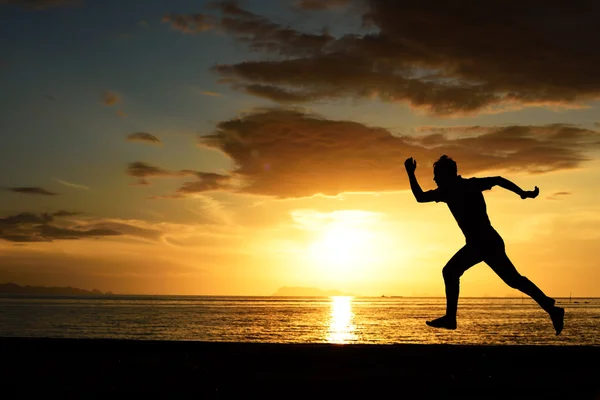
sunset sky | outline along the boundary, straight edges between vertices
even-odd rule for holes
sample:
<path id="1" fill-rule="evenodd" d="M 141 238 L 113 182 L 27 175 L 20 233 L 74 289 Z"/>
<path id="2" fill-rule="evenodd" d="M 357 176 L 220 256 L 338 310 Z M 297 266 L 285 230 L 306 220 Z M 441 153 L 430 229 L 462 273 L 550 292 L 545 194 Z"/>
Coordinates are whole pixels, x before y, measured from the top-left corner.
<path id="1" fill-rule="evenodd" d="M 410 156 L 418 160 L 417 175 L 424 190 L 435 188 L 431 164 L 444 153 L 455 159 L 462 177 L 502 175 L 527 191 L 539 186 L 540 196 L 525 200 L 499 187 L 485 193 L 491 223 L 505 239 L 507 252 L 519 271 L 551 296 L 600 296 L 600 206 L 597 199 L 600 168 L 600 27 L 597 1 L 460 2 L 411 0 L 268 0 L 212 2 L 195 0 L 0 0 L 0 171 L 0 283 L 76 287 L 126 293 L 212 295 L 270 295 L 283 286 L 305 286 L 364 295 L 444 295 L 441 268 L 465 241 L 445 203 L 418 204 L 410 191 L 403 161 Z M 501 281 L 485 264 L 479 264 L 462 276 L 461 296 L 521 296 Z"/>

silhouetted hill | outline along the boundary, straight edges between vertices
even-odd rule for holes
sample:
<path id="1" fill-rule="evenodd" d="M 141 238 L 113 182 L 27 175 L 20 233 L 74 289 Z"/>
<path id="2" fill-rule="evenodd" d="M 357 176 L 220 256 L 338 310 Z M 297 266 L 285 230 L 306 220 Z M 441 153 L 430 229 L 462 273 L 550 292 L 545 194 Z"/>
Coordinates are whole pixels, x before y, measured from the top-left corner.
<path id="1" fill-rule="evenodd" d="M 96 289 L 90 291 L 72 287 L 55 287 L 33 286 L 28 286 L 30 285 L 23 286 L 10 282 L 11 283 L 0 284 L 0 294 L 22 294 L 45 295 L 109 295 L 113 293 L 109 292 L 104 293 Z"/>
<path id="2" fill-rule="evenodd" d="M 285 286 L 278 289 L 272 296 L 303 296 L 318 297 L 339 296 L 343 296 L 350 295 L 336 290 L 327 290 L 327 291 L 316 288 L 310 287 L 289 287 Z"/>

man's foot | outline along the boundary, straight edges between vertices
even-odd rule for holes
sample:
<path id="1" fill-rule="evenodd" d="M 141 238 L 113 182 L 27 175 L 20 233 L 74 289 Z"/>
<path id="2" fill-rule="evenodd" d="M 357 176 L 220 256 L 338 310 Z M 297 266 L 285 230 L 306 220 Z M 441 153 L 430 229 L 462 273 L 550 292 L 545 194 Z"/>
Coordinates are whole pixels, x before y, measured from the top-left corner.
<path id="1" fill-rule="evenodd" d="M 454 330 L 457 326 L 455 317 L 453 318 L 446 316 L 444 316 L 431 321 L 426 321 L 427 325 L 432 327 L 439 328 Z"/>
<path id="2" fill-rule="evenodd" d="M 553 309 L 549 311 L 549 314 L 551 318 L 554 328 L 556 332 L 556 335 L 559 335 L 563 329 L 564 325 L 564 316 L 565 312 L 563 308 L 559 307 L 553 307 Z"/>

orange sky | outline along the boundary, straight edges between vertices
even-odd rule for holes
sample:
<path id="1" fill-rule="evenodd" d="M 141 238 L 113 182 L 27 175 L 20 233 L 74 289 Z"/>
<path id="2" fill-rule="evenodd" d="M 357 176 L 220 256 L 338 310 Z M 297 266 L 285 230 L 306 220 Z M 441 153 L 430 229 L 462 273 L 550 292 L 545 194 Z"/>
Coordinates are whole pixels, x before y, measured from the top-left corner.
<path id="1" fill-rule="evenodd" d="M 596 200 L 600 158 L 598 54 L 581 44 L 600 34 L 594 15 L 598 6 L 590 1 L 588 12 L 548 9 L 542 17 L 500 8 L 491 13 L 474 1 L 471 15 L 441 1 L 434 7 L 381 0 L 259 2 L 221 2 L 155 1 L 143 9 L 125 4 L 117 15 L 110 5 L 83 1 L 14 1 L 0 3 L 7 47 L 0 61 L 2 129 L 9 137 L 0 150 L 0 165 L 5 173 L 0 184 L 0 281 L 20 284 L 70 286 L 120 293 L 224 295 L 270 295 L 282 286 L 309 286 L 361 295 L 443 295 L 442 266 L 465 242 L 445 203 L 417 204 L 409 190 L 403 161 L 410 156 L 418 161 L 417 175 L 424 189 L 433 189 L 432 163 L 444 153 L 454 158 L 463 177 L 503 175 L 527 191 L 539 186 L 539 198 L 524 200 L 498 187 L 485 193 L 491 223 L 505 239 L 508 254 L 519 271 L 551 296 L 600 296 L 600 269 L 596 255 L 600 237 L 600 209 Z M 519 296 L 481 263 L 462 276 L 461 296 Z M 513 29 L 506 30 L 503 15 L 511 14 Z"/>

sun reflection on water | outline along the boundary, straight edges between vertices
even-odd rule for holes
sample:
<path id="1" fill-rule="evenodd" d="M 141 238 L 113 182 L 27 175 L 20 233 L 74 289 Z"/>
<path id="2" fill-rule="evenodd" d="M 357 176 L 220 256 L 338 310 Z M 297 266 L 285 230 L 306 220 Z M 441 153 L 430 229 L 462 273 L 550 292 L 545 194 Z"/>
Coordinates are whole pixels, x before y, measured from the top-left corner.
<path id="1" fill-rule="evenodd" d="M 331 296 L 331 310 L 328 335 L 327 340 L 330 343 L 335 343 L 342 344 L 351 342 L 356 340 L 355 329 L 355 325 L 353 324 L 354 314 L 352 311 L 352 296 Z"/>

